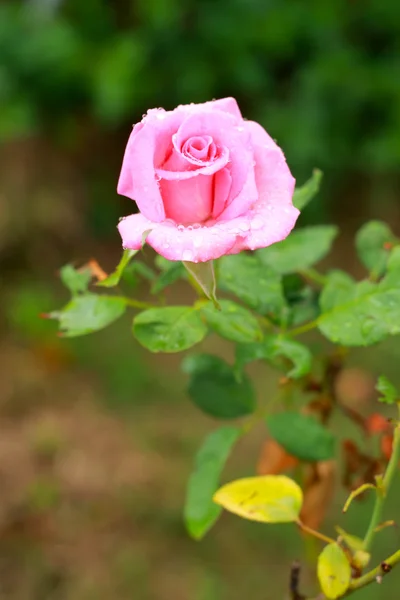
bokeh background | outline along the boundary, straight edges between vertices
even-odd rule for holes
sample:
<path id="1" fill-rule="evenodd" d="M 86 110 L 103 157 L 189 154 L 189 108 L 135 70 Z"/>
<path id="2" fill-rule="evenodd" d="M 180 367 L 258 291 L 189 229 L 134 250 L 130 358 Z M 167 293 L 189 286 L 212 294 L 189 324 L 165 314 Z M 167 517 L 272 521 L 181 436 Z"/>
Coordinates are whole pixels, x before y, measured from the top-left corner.
<path id="1" fill-rule="evenodd" d="M 314 554 L 290 527 L 266 528 L 226 516 L 201 544 L 187 539 L 181 516 L 185 485 L 197 446 L 213 424 L 188 403 L 178 357 L 150 356 L 131 338 L 128 319 L 94 336 L 68 341 L 58 339 L 53 325 L 37 316 L 64 303 L 67 297 L 58 280 L 57 269 L 66 262 L 83 263 L 94 256 L 107 271 L 119 261 L 120 243 L 115 226 L 119 217 L 132 211 L 132 203 L 115 192 L 124 147 L 133 123 L 148 109 L 235 95 L 245 116 L 259 121 L 278 140 L 299 183 L 306 180 L 315 166 L 325 171 L 324 184 L 318 199 L 305 212 L 299 223 L 336 222 L 343 230 L 330 262 L 361 274 L 351 243 L 355 229 L 368 218 L 386 219 L 399 234 L 400 204 L 400 2 L 389 0 L 2 0 L 0 7 L 0 517 L 0 598 L 15 600 L 238 600 L 246 596 L 259 600 L 285 598 L 290 560 Z M 382 371 L 398 382 L 399 343 L 395 342 L 352 354 L 342 395 L 366 413 L 374 408 L 373 378 Z M 265 434 L 262 428 L 240 445 L 227 472 L 233 476 L 252 472 Z M 382 588 L 375 586 L 361 596 L 366 599 L 398 599 L 399 573 L 393 573 Z M 346 524 L 361 535 L 370 506 L 366 501 L 354 509 Z M 266 370 L 254 372 L 260 395 L 272 393 L 276 374 Z M 399 535 L 391 530 L 382 533 L 378 552 L 398 547 Z M 325 528 L 331 531 L 345 492 L 339 491 Z M 182 286 L 172 296 L 191 300 L 190 291 Z M 312 571 L 305 567 L 305 583 L 312 581 Z"/>

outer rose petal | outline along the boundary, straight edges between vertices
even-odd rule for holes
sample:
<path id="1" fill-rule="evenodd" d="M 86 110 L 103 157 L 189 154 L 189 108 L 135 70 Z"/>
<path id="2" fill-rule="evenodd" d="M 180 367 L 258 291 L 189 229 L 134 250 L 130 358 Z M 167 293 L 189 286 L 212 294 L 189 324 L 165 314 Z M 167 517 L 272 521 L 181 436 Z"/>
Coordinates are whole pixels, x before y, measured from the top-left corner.
<path id="1" fill-rule="evenodd" d="M 229 97 L 220 99 L 207 102 L 200 104 L 185 105 L 178 108 L 182 109 L 186 109 L 191 112 L 195 112 L 202 111 L 205 109 L 210 110 L 217 110 L 223 112 L 229 113 L 240 121 L 242 121 L 242 117 L 241 112 L 236 101 L 233 97 Z"/>
<path id="2" fill-rule="evenodd" d="M 190 227 L 184 228 L 168 220 L 161 223 L 153 223 L 140 214 L 128 216 L 120 221 L 118 227 L 125 248 L 138 249 L 142 247 L 142 238 L 145 231 L 151 230 L 146 239 L 146 243 L 153 247 L 159 254 L 172 261 L 184 260 L 194 262 L 203 262 L 218 258 L 229 253 L 235 244 L 237 236 L 240 231 L 234 222 L 216 223 L 212 226 L 195 228 Z"/>
<path id="3" fill-rule="evenodd" d="M 243 217 L 242 218 L 243 227 L 246 224 L 249 230 L 245 237 L 237 238 L 236 244 L 228 254 L 234 254 L 244 250 L 254 250 L 269 246 L 286 238 L 293 228 L 300 213 L 293 205 L 284 205 L 264 204 Z"/>
<path id="4" fill-rule="evenodd" d="M 253 147 L 255 163 L 255 175 L 259 198 L 257 204 L 264 202 L 271 204 L 292 204 L 292 200 L 295 184 L 295 180 L 291 174 L 282 151 L 262 127 L 257 122 L 245 121 L 246 127 L 251 135 Z"/>
<path id="5" fill-rule="evenodd" d="M 161 109 L 154 109 L 149 111 L 142 121 L 135 126 L 128 141 L 125 153 L 117 190 L 119 194 L 127 196 L 137 202 L 140 212 L 153 221 L 160 222 L 166 217 L 159 187 L 155 177 L 155 168 L 157 161 L 164 157 L 167 150 L 171 143 L 171 137 L 177 130 L 184 117 L 179 111 L 167 112 Z"/>

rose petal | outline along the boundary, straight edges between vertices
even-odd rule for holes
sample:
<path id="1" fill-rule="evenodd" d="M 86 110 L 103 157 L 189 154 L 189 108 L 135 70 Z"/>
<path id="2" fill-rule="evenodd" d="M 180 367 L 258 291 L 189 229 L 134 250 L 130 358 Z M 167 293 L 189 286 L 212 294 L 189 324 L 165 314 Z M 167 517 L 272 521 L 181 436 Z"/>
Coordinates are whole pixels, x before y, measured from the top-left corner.
<path id="1" fill-rule="evenodd" d="M 238 239 L 230 254 L 238 253 L 243 250 L 253 250 L 269 246 L 286 238 L 293 228 L 300 213 L 296 208 L 291 205 L 262 204 L 242 217 L 235 220 L 241 222 L 241 226 L 249 228 L 246 236 Z"/>
<path id="2" fill-rule="evenodd" d="M 211 216 L 213 204 L 213 175 L 197 175 L 187 179 L 183 179 L 169 180 L 161 179 L 160 184 L 166 217 L 175 221 L 176 223 L 186 225 L 186 224 L 201 223 L 206 220 Z"/>
<path id="3" fill-rule="evenodd" d="M 170 260 L 180 260 L 196 262 L 203 262 L 218 258 L 229 253 L 230 249 L 234 246 L 239 229 L 234 227 L 230 223 L 218 224 L 208 227 L 181 227 L 168 220 L 161 223 L 153 223 L 139 214 L 128 216 L 120 221 L 118 227 L 125 248 L 138 249 L 142 247 L 143 232 L 151 230 L 145 241 L 159 254 Z"/>
<path id="4" fill-rule="evenodd" d="M 214 177 L 214 187 L 212 215 L 213 219 L 217 219 L 223 211 L 225 207 L 229 194 L 232 180 L 229 169 L 225 167 L 225 168 L 217 172 Z"/>
<path id="5" fill-rule="evenodd" d="M 245 122 L 247 130 L 250 132 L 253 147 L 255 163 L 255 173 L 256 183 L 259 194 L 259 202 L 267 202 L 270 204 L 283 204 L 288 205 L 292 204 L 292 200 L 295 184 L 295 180 L 291 174 L 282 151 L 262 127 L 257 123 L 248 121 Z"/>
<path id="6" fill-rule="evenodd" d="M 169 147 L 172 147 L 171 137 L 178 129 L 184 117 L 179 111 L 168 112 L 161 109 L 154 109 L 149 111 L 142 121 L 135 126 L 131 134 L 126 148 L 117 189 L 118 193 L 135 200 L 141 213 L 153 221 L 161 221 L 166 217 L 160 191 L 155 174 L 155 165 L 165 160 L 165 155 Z"/>
<path id="7" fill-rule="evenodd" d="M 229 218 L 234 218 L 248 209 L 258 196 L 255 184 L 253 164 L 254 160 L 250 133 L 246 128 L 243 121 L 239 123 L 231 114 L 218 111 L 208 112 L 204 111 L 194 113 L 185 119 L 180 126 L 174 139 L 175 146 L 180 148 L 188 138 L 200 135 L 211 135 L 218 149 L 227 148 L 229 152 L 229 168 L 231 173 L 232 181 L 230 192 L 227 204 L 234 203 L 229 213 Z M 247 182 L 246 192 L 241 194 Z"/>

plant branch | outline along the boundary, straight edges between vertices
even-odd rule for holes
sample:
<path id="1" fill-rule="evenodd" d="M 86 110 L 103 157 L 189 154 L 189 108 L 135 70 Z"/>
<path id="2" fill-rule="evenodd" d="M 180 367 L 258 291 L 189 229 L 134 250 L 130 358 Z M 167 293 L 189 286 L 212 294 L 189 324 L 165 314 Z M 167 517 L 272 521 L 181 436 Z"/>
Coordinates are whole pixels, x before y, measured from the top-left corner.
<path id="1" fill-rule="evenodd" d="M 364 550 L 368 551 L 371 546 L 377 529 L 382 519 L 382 514 L 386 497 L 397 470 L 400 456 L 400 425 L 397 425 L 394 432 L 393 445 L 392 453 L 387 468 L 380 486 L 378 486 L 374 509 L 368 529 L 364 539 Z"/>
<path id="2" fill-rule="evenodd" d="M 125 301 L 126 305 L 135 308 L 141 309 L 156 308 L 157 306 L 153 304 L 125 297 L 121 298 Z"/>
<path id="3" fill-rule="evenodd" d="M 306 525 L 299 520 L 295 522 L 301 530 L 306 533 L 328 544 L 335 543 L 335 540 L 326 536 L 318 531 L 311 528 Z"/>
<path id="4" fill-rule="evenodd" d="M 307 332 L 317 327 L 318 325 L 318 319 L 314 320 L 304 324 L 287 332 L 288 334 L 289 335 L 293 337 Z"/>
<path id="5" fill-rule="evenodd" d="M 321 286 L 324 286 L 327 282 L 327 277 L 320 273 L 315 269 L 311 268 L 306 268 L 308 269 L 303 269 L 298 271 L 299 274 L 304 277 L 304 278 L 316 283 Z"/>

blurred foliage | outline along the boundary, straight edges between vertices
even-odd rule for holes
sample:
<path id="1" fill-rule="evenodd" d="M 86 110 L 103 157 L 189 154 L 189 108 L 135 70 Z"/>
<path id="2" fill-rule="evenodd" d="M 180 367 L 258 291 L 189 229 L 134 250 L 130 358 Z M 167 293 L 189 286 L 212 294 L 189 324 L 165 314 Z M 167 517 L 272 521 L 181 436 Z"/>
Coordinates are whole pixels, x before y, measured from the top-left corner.
<path id="1" fill-rule="evenodd" d="M 400 69 L 400 4 L 395 0 L 324 0 L 285 0 L 115 0 L 27 0 L 18 2 L 4 2 L 0 7 L 0 138 L 10 138 L 49 130 L 63 139 L 72 139 L 85 119 L 109 131 L 133 123 L 151 106 L 171 108 L 180 103 L 197 102 L 227 95 L 236 96 L 245 115 L 261 122 L 283 147 L 296 174 L 302 178 L 315 166 L 325 169 L 336 181 L 349 171 L 375 174 L 393 172 L 400 160 L 400 79 L 395 75 Z"/>

